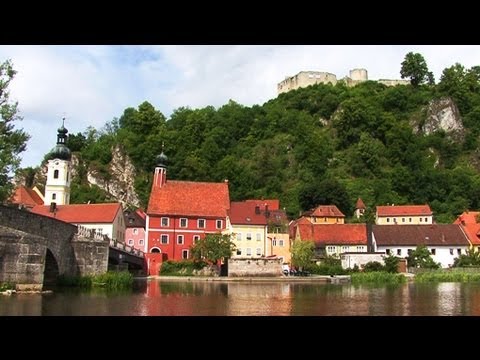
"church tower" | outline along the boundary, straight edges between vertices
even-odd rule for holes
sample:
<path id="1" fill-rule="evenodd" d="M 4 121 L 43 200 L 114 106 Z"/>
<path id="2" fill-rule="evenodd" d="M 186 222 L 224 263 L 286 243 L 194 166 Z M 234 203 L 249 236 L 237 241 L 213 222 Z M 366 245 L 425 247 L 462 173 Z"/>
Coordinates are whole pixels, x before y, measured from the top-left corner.
<path id="1" fill-rule="evenodd" d="M 167 166 L 166 165 L 168 158 L 163 152 L 164 144 L 162 144 L 162 150 L 161 154 L 156 157 L 156 165 L 154 173 L 153 186 L 154 187 L 158 187 L 160 188 L 165 185 L 166 181 Z"/>
<path id="2" fill-rule="evenodd" d="M 58 130 L 57 139 L 57 143 L 47 156 L 48 164 L 48 170 L 45 190 L 44 205 L 50 205 L 54 203 L 57 205 L 68 205 L 70 200 L 71 168 L 71 152 L 66 145 L 67 135 L 68 131 L 64 126 L 65 117 L 62 124 L 62 125 Z"/>

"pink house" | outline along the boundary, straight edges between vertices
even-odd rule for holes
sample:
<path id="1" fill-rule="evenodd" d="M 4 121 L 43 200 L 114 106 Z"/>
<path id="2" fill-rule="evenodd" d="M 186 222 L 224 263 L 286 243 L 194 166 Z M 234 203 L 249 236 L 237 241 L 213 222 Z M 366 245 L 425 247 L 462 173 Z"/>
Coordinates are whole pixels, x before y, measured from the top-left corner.
<path id="1" fill-rule="evenodd" d="M 145 229 L 145 222 L 146 215 L 140 208 L 135 211 L 128 210 L 124 212 L 124 217 L 126 229 L 125 232 L 125 243 L 130 246 L 132 246 L 136 249 L 146 252 L 147 250 L 146 244 Z"/>

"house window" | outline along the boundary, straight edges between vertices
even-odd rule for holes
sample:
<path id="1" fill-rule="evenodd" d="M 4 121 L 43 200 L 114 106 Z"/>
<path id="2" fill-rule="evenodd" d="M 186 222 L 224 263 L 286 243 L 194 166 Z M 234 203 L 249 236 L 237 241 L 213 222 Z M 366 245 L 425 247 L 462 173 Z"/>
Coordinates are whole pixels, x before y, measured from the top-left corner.
<path id="1" fill-rule="evenodd" d="M 261 234 L 260 233 L 256 233 L 256 241 L 261 241 Z"/>
<path id="2" fill-rule="evenodd" d="M 198 219 L 197 224 L 198 228 L 205 228 L 205 219 Z"/>
<path id="3" fill-rule="evenodd" d="M 253 239 L 252 238 L 251 233 L 247 233 L 246 235 L 246 239 L 249 240 Z"/>
<path id="4" fill-rule="evenodd" d="M 59 170 L 57 169 L 55 170 L 54 171 L 54 179 L 58 179 L 59 177 Z"/>
<path id="5" fill-rule="evenodd" d="M 453 255 L 454 251 L 455 250 L 451 248 L 449 249 L 450 255 Z"/>
<path id="6" fill-rule="evenodd" d="M 411 255 L 411 254 L 413 250 L 414 249 L 407 249 L 407 254 L 410 255 Z"/>
<path id="7" fill-rule="evenodd" d="M 422 218 L 420 218 L 419 221 L 422 222 Z"/>
<path id="8" fill-rule="evenodd" d="M 247 248 L 246 250 L 246 254 L 247 256 L 251 256 L 251 248 Z"/>
<path id="9" fill-rule="evenodd" d="M 402 218 L 402 223 L 405 223 L 405 218 Z"/>
<path id="10" fill-rule="evenodd" d="M 461 255 L 461 250 L 459 247 L 457 250 L 457 254 L 460 255 Z"/>
<path id="11" fill-rule="evenodd" d="M 412 222 L 412 218 L 409 218 L 409 222 L 411 223 Z"/>
<path id="12" fill-rule="evenodd" d="M 336 250 L 334 246 L 327 246 L 327 252 L 335 252 L 335 250 Z"/>
<path id="13" fill-rule="evenodd" d="M 277 246 L 277 240 L 274 238 L 272 241 L 272 246 Z"/>
<path id="14" fill-rule="evenodd" d="M 193 238 L 193 242 L 194 244 L 198 242 L 200 240 L 200 236 L 198 235 L 194 235 Z"/>
<path id="15" fill-rule="evenodd" d="M 428 222 L 427 218 L 425 218 L 425 222 Z"/>
<path id="16" fill-rule="evenodd" d="M 282 247 L 284 246 L 284 240 L 279 240 L 279 246 Z"/>
<path id="17" fill-rule="evenodd" d="M 162 235 L 161 236 L 161 244 L 168 244 L 169 242 L 168 235 L 164 234 Z"/>
<path id="18" fill-rule="evenodd" d="M 386 254 L 389 255 L 390 255 L 391 252 L 390 249 L 386 249 Z"/>
<path id="19" fill-rule="evenodd" d="M 189 251 L 185 249 L 183 250 L 182 251 L 182 259 L 188 259 L 189 255 Z"/>
<path id="20" fill-rule="evenodd" d="M 136 235 L 138 234 L 138 229 L 136 228 L 133 229 L 133 234 Z"/>
<path id="21" fill-rule="evenodd" d="M 56 198 L 56 193 L 53 193 L 52 196 L 52 200 L 55 200 Z"/>
<path id="22" fill-rule="evenodd" d="M 177 235 L 177 244 L 179 245 L 183 245 L 184 243 L 184 235 Z"/>
<path id="23" fill-rule="evenodd" d="M 388 218 L 386 220 L 388 224 L 390 221 L 390 219 Z"/>
<path id="24" fill-rule="evenodd" d="M 139 241 L 139 245 L 144 245 L 144 239 L 140 239 Z"/>
<path id="25" fill-rule="evenodd" d="M 256 254 L 257 256 L 261 256 L 261 248 L 257 248 L 256 250 Z"/>
<path id="26" fill-rule="evenodd" d="M 169 225 L 169 218 L 167 217 L 162 217 L 161 220 L 161 226 L 164 227 L 168 227 Z"/>
<path id="27" fill-rule="evenodd" d="M 239 257 L 240 256 L 242 255 L 242 249 L 241 248 L 237 248 L 236 253 Z"/>
<path id="28" fill-rule="evenodd" d="M 347 252 L 348 250 L 348 246 L 342 246 L 342 250 L 343 252 Z"/>
<path id="29" fill-rule="evenodd" d="M 357 246 L 357 252 L 363 252 L 364 248 L 363 246 Z"/>
<path id="30" fill-rule="evenodd" d="M 436 249 L 431 249 L 431 254 L 434 255 L 436 254 Z"/>
<path id="31" fill-rule="evenodd" d="M 129 245 L 133 245 L 134 242 L 133 239 L 129 239 L 128 242 Z"/>
<path id="32" fill-rule="evenodd" d="M 397 255 L 400 256 L 401 256 L 401 249 L 397 249 Z"/>
<path id="33" fill-rule="evenodd" d="M 222 229 L 223 225 L 223 221 L 221 220 L 216 220 L 216 229 Z"/>
<path id="34" fill-rule="evenodd" d="M 236 235 L 237 241 L 241 241 L 242 239 L 242 233 L 237 233 Z"/>
<path id="35" fill-rule="evenodd" d="M 187 218 L 180 218 L 180 227 L 182 228 L 186 228 L 188 226 L 188 222 Z"/>

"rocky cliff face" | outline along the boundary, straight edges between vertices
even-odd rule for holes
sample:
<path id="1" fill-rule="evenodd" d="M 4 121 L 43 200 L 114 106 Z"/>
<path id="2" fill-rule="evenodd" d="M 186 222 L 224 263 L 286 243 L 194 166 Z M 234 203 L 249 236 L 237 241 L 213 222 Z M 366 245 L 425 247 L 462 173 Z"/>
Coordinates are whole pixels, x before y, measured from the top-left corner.
<path id="1" fill-rule="evenodd" d="M 426 114 L 424 120 L 416 124 L 412 124 L 416 133 L 422 133 L 426 135 L 429 135 L 438 131 L 442 130 L 455 141 L 463 141 L 465 136 L 465 131 L 458 108 L 451 98 L 441 98 L 443 99 L 432 100 L 425 110 Z"/>
<path id="2" fill-rule="evenodd" d="M 127 155 L 121 150 L 120 146 L 116 145 L 112 150 L 112 160 L 109 167 L 111 176 L 109 180 L 104 180 L 95 170 L 88 170 L 87 177 L 89 184 L 95 184 L 109 194 L 113 198 L 122 203 L 123 206 L 127 205 L 132 205 L 136 207 L 140 207 L 140 201 L 134 189 L 134 180 L 136 173 L 135 167 L 134 166 Z"/>

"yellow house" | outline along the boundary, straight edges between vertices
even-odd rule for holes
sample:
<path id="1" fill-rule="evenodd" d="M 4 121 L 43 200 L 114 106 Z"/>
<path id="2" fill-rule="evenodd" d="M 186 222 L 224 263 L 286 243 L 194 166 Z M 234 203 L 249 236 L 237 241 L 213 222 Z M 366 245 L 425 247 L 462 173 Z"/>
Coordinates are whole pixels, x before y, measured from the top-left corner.
<path id="1" fill-rule="evenodd" d="M 227 219 L 227 230 L 234 235 L 232 239 L 236 246 L 236 250 L 232 257 L 258 257 L 271 255 L 271 246 L 267 246 L 267 218 L 264 212 L 261 212 L 260 207 L 254 203 L 248 202 L 231 202 L 229 213 Z"/>
<path id="2" fill-rule="evenodd" d="M 376 206 L 376 225 L 429 225 L 433 223 L 433 213 L 428 204 L 424 205 L 420 205 L 382 206 Z"/>
<path id="3" fill-rule="evenodd" d="M 304 214 L 304 216 L 308 217 L 311 223 L 318 224 L 344 224 L 344 220 L 345 216 L 335 205 L 319 205 L 318 207 Z"/>

